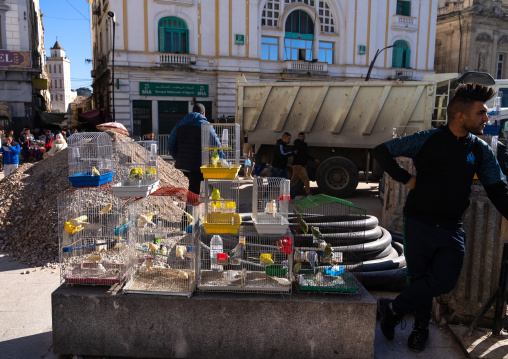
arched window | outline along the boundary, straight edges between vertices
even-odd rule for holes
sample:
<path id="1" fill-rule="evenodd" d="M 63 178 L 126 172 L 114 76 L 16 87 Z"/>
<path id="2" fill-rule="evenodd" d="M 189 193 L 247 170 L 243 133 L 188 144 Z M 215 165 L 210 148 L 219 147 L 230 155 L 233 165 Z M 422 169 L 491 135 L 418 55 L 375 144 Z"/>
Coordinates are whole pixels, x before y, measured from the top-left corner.
<path id="1" fill-rule="evenodd" d="M 410 68 L 410 58 L 411 58 L 410 54 L 411 52 L 408 43 L 405 41 L 399 40 L 394 43 L 392 58 L 392 68 Z"/>
<path id="2" fill-rule="evenodd" d="M 182 53 L 189 53 L 188 38 L 188 29 L 186 23 L 181 19 L 174 17 L 166 17 L 159 20 L 159 52 Z"/>
<path id="3" fill-rule="evenodd" d="M 313 59 L 312 52 L 312 43 L 314 39 L 314 23 L 309 14 L 301 10 L 295 10 L 289 14 L 286 20 L 285 25 L 284 54 L 284 60 L 307 60 L 309 61 Z"/>

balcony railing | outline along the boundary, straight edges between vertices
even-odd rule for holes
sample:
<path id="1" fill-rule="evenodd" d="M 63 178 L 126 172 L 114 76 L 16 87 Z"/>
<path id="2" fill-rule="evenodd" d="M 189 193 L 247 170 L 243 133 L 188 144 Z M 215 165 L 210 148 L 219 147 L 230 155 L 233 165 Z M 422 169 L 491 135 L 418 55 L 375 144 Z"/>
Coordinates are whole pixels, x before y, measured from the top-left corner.
<path id="1" fill-rule="evenodd" d="M 189 66 L 193 61 L 195 64 L 195 57 L 191 55 L 187 54 L 165 53 L 157 53 L 155 58 L 155 62 L 156 66 L 169 66 L 173 65 L 180 66 Z"/>
<path id="2" fill-rule="evenodd" d="M 453 12 L 463 10 L 464 6 L 464 3 L 462 2 L 458 3 L 450 3 L 446 6 L 438 9 L 438 16 Z"/>
<path id="3" fill-rule="evenodd" d="M 327 63 L 321 62 L 316 62 L 314 63 L 306 61 L 286 61 L 283 65 L 283 71 L 287 73 L 300 73 L 323 74 L 327 73 Z"/>
<path id="4" fill-rule="evenodd" d="M 418 19 L 419 18 L 400 15 L 393 15 L 392 22 L 392 29 L 395 30 L 403 30 L 416 31 L 418 28 Z"/>

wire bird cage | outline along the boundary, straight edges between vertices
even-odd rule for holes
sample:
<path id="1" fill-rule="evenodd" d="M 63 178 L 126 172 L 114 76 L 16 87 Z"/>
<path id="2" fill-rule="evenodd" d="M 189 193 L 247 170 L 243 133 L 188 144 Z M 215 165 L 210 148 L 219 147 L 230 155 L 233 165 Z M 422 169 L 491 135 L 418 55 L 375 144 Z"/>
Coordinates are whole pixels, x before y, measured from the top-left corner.
<path id="1" fill-rule="evenodd" d="M 70 284 L 99 285 L 111 285 L 123 282 L 131 267 L 131 258 L 129 254 L 128 237 L 118 230 L 126 215 L 124 203 L 112 193 L 102 188 L 87 187 L 72 189 L 58 196 L 58 226 L 61 281 Z"/>
<path id="2" fill-rule="evenodd" d="M 295 267 L 294 274 L 300 290 L 305 291 L 333 292 L 348 294 L 355 294 L 360 292 L 364 247 L 364 243 L 374 239 L 367 236 L 366 227 L 369 221 L 365 210 L 357 207 L 347 201 L 321 194 L 294 202 L 294 212 L 296 216 L 291 220 L 291 227 L 294 234 L 294 257 Z M 368 236 L 379 234 L 380 228 L 376 227 L 373 234 L 369 232 Z"/>
<path id="3" fill-rule="evenodd" d="M 235 179 L 240 169 L 240 126 L 237 124 L 201 124 L 202 160 L 202 165 L 201 170 L 205 179 Z"/>
<path id="4" fill-rule="evenodd" d="M 124 289 L 125 293 L 135 293 L 177 295 L 191 296 L 196 287 L 196 274 L 197 248 L 195 236 L 200 227 L 198 222 L 202 207 L 198 201 L 198 196 L 184 189 L 164 187 L 155 192 L 147 197 L 134 201 L 128 205 L 128 216 L 131 227 L 130 234 L 134 268 Z"/>
<path id="5" fill-rule="evenodd" d="M 159 182 L 159 173 L 157 157 L 157 143 L 154 141 L 123 141 L 119 142 L 115 142 L 114 148 L 115 170 L 114 180 L 118 182 L 112 186 L 112 189 L 118 197 L 145 197 L 157 189 Z"/>
<path id="6" fill-rule="evenodd" d="M 252 216 L 255 228 L 261 234 L 285 234 L 289 226 L 288 217 L 288 207 L 290 199 L 290 181 L 282 178 L 273 178 L 275 177 L 266 178 L 258 177 L 253 181 L 252 202 Z"/>
<path id="7" fill-rule="evenodd" d="M 238 212 L 239 204 L 239 190 L 240 182 L 236 180 L 231 181 L 209 180 L 205 179 L 204 184 L 204 200 L 205 204 L 203 222 L 204 230 L 209 234 L 237 234 L 241 224 L 241 218 Z"/>
<path id="8" fill-rule="evenodd" d="M 292 235 L 290 231 L 282 235 L 259 235 L 254 228 L 242 226 L 239 235 L 221 234 L 202 234 L 200 246 L 200 265 L 198 287 L 199 291 L 264 293 L 290 293 L 292 285 Z"/>
<path id="9" fill-rule="evenodd" d="M 67 139 L 68 147 L 68 156 L 69 178 L 73 187 L 99 186 L 112 181 L 113 175 L 113 150 L 111 138 L 107 133 L 101 132 L 82 132 L 73 134 Z"/>

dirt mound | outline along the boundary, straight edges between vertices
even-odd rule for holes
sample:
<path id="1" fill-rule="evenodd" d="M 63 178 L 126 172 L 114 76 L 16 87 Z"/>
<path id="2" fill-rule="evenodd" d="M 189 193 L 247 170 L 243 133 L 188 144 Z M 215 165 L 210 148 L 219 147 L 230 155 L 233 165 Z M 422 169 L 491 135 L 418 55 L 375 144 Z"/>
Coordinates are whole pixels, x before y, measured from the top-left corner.
<path id="1" fill-rule="evenodd" d="M 9 253 L 11 257 L 22 263 L 35 266 L 53 265 L 59 262 L 59 249 L 57 227 L 58 220 L 57 205 L 57 196 L 72 187 L 68 179 L 68 150 L 66 149 L 40 162 L 25 164 L 19 167 L 17 171 L 0 181 L 0 249 Z M 159 187 L 169 186 L 187 188 L 188 182 L 186 177 L 170 163 L 163 160 L 159 157 L 158 162 L 160 183 Z M 107 130 L 113 141 L 131 141 L 129 137 Z"/>

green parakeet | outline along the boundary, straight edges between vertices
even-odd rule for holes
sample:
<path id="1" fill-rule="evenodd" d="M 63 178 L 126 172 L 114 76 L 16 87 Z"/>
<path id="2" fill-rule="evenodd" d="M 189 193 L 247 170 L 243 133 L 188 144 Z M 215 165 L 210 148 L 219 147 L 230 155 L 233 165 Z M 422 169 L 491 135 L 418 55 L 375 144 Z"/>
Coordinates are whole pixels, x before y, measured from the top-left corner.
<path id="1" fill-rule="evenodd" d="M 308 228 L 309 230 L 307 223 L 302 219 L 300 219 L 299 222 L 300 227 L 303 233 L 306 234 L 308 233 Z"/>
<path id="2" fill-rule="evenodd" d="M 323 252 L 323 257 L 329 257 L 331 256 L 333 251 L 332 248 L 331 244 L 329 243 L 327 243 L 325 248 Z"/>
<path id="3" fill-rule="evenodd" d="M 311 226 L 311 231 L 313 236 L 318 239 L 323 239 L 321 232 L 313 226 Z"/>
<path id="4" fill-rule="evenodd" d="M 301 262 L 297 262 L 293 267 L 293 272 L 294 274 L 298 274 L 300 272 L 302 265 L 302 263 Z"/>
<path id="5" fill-rule="evenodd" d="M 214 188 L 211 193 L 211 196 L 212 200 L 216 202 L 217 201 L 220 199 L 220 191 L 216 188 Z"/>

